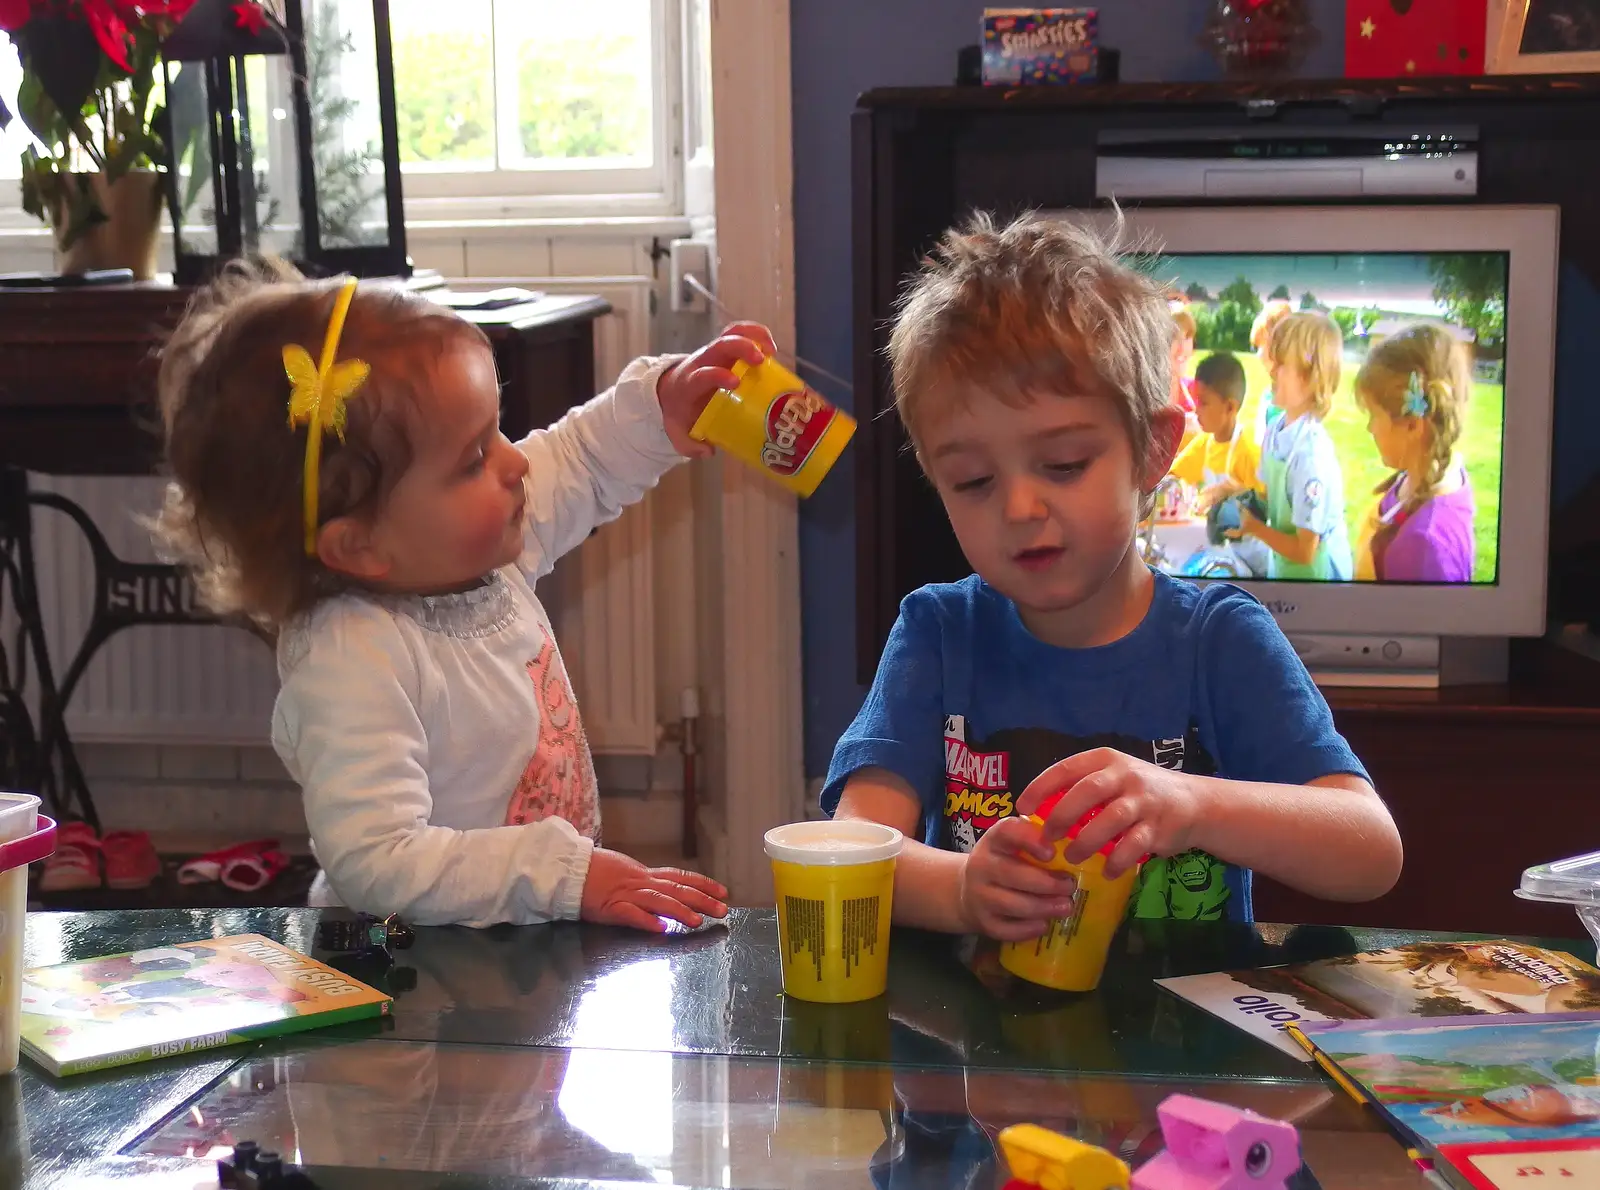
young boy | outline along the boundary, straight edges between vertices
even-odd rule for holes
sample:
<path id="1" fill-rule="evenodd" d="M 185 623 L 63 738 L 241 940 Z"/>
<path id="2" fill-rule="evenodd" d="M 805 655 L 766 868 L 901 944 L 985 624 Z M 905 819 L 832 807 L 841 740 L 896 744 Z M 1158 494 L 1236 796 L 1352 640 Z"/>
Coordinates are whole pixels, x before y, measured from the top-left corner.
<path id="1" fill-rule="evenodd" d="M 1225 497 L 1253 488 L 1265 494 L 1258 477 L 1259 447 L 1250 427 L 1239 423 L 1239 414 L 1247 392 L 1244 368 L 1233 354 L 1222 352 L 1209 355 L 1196 367 L 1193 388 L 1200 433 L 1177 454 L 1169 474 L 1200 490 L 1202 511 Z"/>
<path id="2" fill-rule="evenodd" d="M 1353 561 L 1346 522 L 1342 470 L 1334 443 L 1323 423 L 1330 410 L 1340 380 L 1343 342 L 1339 325 L 1322 313 L 1307 311 L 1290 314 L 1274 329 L 1268 353 L 1273 405 L 1282 415 L 1269 422 L 1261 449 L 1260 477 L 1266 492 L 1265 521 L 1246 512 L 1241 515 L 1240 536 L 1260 541 L 1270 550 L 1267 578 L 1348 582 L 1353 576 Z"/>
<path id="3" fill-rule="evenodd" d="M 1113 842 L 1106 869 L 1114 877 L 1150 853 L 1133 908 L 1138 915 L 1252 920 L 1251 869 L 1315 896 L 1353 901 L 1380 896 L 1398 879 L 1402 848 L 1393 822 L 1292 649 L 1261 604 L 1232 586 L 1197 587 L 1150 571 L 1135 552 L 1135 527 L 1174 457 L 1183 417 L 1170 403 L 1171 316 L 1159 291 L 1089 230 L 1029 215 L 1002 229 L 984 216 L 948 236 L 903 299 L 889 346 L 898 410 L 975 574 L 959 583 L 926 587 L 905 598 L 864 707 L 836 748 L 822 804 L 839 818 L 866 818 L 901 828 L 911 838 L 897 863 L 894 918 L 903 924 L 1010 940 L 1033 937 L 1071 910 L 1071 879 L 1029 865 L 1096 806 L 1067 853 L 1078 861 Z M 1041 830 L 1026 820 L 1048 794 L 1065 791 Z"/>

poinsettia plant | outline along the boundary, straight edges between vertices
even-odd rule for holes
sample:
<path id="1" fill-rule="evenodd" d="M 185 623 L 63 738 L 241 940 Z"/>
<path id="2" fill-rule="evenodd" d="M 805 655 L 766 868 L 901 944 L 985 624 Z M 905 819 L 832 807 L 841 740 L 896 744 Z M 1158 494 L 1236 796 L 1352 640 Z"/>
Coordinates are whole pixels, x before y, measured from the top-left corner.
<path id="1" fill-rule="evenodd" d="M 86 174 L 101 173 L 109 185 L 133 169 L 161 167 L 170 159 L 162 137 L 163 113 L 154 96 L 161 42 L 181 20 L 196 0 L 0 0 L 0 28 L 17 47 L 23 69 L 16 110 L 37 143 L 22 152 L 22 198 L 25 211 L 57 226 L 59 244 L 66 249 L 105 216 Z"/>

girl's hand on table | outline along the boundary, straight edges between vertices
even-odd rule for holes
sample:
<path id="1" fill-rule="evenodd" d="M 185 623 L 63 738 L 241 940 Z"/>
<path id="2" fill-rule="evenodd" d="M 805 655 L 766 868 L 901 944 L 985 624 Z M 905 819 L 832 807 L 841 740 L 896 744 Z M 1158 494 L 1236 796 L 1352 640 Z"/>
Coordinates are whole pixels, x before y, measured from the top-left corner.
<path id="1" fill-rule="evenodd" d="M 676 868 L 650 868 L 619 852 L 598 848 L 594 849 L 581 897 L 580 916 L 582 920 L 660 933 L 665 931 L 664 917 L 695 929 L 703 924 L 705 917 L 721 918 L 727 915 L 726 887 L 708 877 Z"/>

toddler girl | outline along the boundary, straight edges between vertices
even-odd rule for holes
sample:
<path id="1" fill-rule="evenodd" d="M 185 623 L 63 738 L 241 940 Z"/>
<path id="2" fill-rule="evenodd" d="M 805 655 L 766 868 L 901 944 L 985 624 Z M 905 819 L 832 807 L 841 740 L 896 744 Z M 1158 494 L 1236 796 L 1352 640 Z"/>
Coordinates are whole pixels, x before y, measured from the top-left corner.
<path id="1" fill-rule="evenodd" d="M 1285 317 L 1273 332 L 1268 355 L 1273 404 L 1283 413 L 1269 424 L 1261 448 L 1260 478 L 1266 489 L 1267 518 L 1264 523 L 1246 509 L 1241 514 L 1241 534 L 1258 539 L 1269 549 L 1268 579 L 1349 580 L 1352 571 L 1341 470 L 1331 438 L 1323 424 L 1339 381 L 1343 337 L 1337 325 L 1323 313 L 1297 312 Z"/>
<path id="2" fill-rule="evenodd" d="M 1474 501 L 1466 472 L 1455 451 L 1471 386 L 1471 367 L 1466 346 L 1442 326 L 1419 323 L 1387 339 L 1372 350 L 1353 384 L 1356 399 L 1368 416 L 1367 426 L 1385 466 L 1396 471 L 1377 488 L 1377 497 L 1363 521 L 1357 546 L 1356 579 L 1392 582 L 1471 582 L 1474 562 Z"/>
<path id="3" fill-rule="evenodd" d="M 563 664 L 533 584 L 557 559 L 643 494 L 685 455 L 707 452 L 687 431 L 715 389 L 733 384 L 734 361 L 758 362 L 773 346 L 764 327 L 739 324 L 693 356 L 635 360 L 612 389 L 515 445 L 499 432 L 499 389 L 492 352 L 482 331 L 445 308 L 393 284 L 304 280 L 285 266 L 265 265 L 232 272 L 195 302 L 163 352 L 159 386 L 171 483 L 157 529 L 166 547 L 193 566 L 205 599 L 220 612 L 245 614 L 276 635 L 281 690 L 273 712 L 272 743 L 301 790 L 313 846 L 323 869 L 310 900 L 432 924 L 532 923 L 571 917 L 662 931 L 665 916 L 692 926 L 725 912 L 723 887 L 692 872 L 649 868 L 599 846 L 599 805 L 591 756 Z"/>

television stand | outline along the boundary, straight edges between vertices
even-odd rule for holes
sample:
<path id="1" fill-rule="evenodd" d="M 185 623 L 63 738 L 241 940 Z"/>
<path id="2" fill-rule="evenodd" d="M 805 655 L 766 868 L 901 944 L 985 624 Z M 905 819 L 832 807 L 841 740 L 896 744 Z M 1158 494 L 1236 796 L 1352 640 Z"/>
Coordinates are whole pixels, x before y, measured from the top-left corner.
<path id="1" fill-rule="evenodd" d="M 1519 934 L 1563 938 L 1583 936 L 1569 906 L 1528 902 L 1513 895 L 1524 868 L 1600 848 L 1594 808 L 1595 757 L 1600 755 L 1600 664 L 1540 638 L 1510 641 L 1510 674 L 1505 682 L 1424 689 L 1334 688 L 1325 691 L 1337 725 L 1368 769 L 1399 826 L 1407 854 L 1398 888 L 1375 902 L 1356 905 L 1317 901 L 1265 879 L 1257 880 L 1256 911 L 1260 920 L 1413 928 L 1454 926 L 1492 935 Z"/>
<path id="2" fill-rule="evenodd" d="M 1509 641 L 1502 637 L 1477 638 L 1326 633 L 1289 633 L 1288 639 L 1320 688 L 1365 687 L 1412 689 L 1437 689 L 1441 687 L 1506 683 L 1509 665 Z"/>

